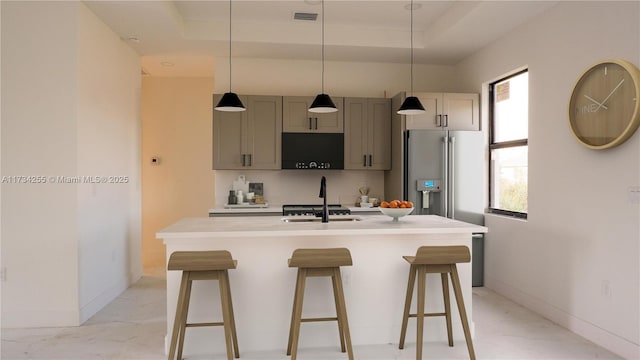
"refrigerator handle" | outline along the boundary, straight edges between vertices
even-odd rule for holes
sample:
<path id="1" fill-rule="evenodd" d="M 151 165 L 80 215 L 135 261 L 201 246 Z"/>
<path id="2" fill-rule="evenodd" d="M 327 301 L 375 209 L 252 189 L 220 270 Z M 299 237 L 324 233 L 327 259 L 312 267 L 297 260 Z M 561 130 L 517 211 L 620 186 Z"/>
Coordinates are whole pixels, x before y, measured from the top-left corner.
<path id="1" fill-rule="evenodd" d="M 442 139 L 443 153 L 442 151 L 443 162 L 442 160 L 443 167 L 442 171 L 443 177 L 444 190 L 443 197 L 443 201 L 440 202 L 443 203 L 443 210 L 441 216 L 448 217 L 448 207 L 449 199 L 448 195 L 449 189 L 448 174 L 448 144 L 449 138 L 446 134 Z"/>
<path id="2" fill-rule="evenodd" d="M 455 137 L 451 136 L 449 143 L 449 169 L 450 173 L 449 180 L 449 188 L 451 189 L 450 194 L 450 218 L 455 220 Z"/>

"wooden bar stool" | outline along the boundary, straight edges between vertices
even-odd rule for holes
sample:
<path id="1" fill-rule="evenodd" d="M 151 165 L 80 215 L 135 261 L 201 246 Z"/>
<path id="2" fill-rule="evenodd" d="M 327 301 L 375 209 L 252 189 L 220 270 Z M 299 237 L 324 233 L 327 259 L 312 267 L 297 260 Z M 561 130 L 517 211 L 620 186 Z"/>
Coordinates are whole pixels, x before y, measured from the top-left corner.
<path id="1" fill-rule="evenodd" d="M 181 360 L 186 327 L 219 326 L 223 326 L 225 335 L 227 359 L 232 360 L 232 341 L 236 359 L 239 358 L 239 351 L 232 303 L 228 273 L 228 269 L 236 269 L 237 261 L 232 259 L 231 254 L 227 251 L 183 251 L 172 253 L 168 263 L 168 270 L 183 270 L 175 317 L 168 359 L 173 360 L 177 345 L 177 358 Z M 223 322 L 197 323 L 187 323 L 187 318 L 192 284 L 192 280 L 219 280 Z"/>
<path id="2" fill-rule="evenodd" d="M 352 260 L 349 250 L 345 248 L 328 248 L 326 249 L 296 249 L 288 261 L 288 266 L 298 268 L 289 337 L 287 355 L 291 355 L 291 360 L 295 360 L 297 356 L 297 349 L 301 322 L 328 321 L 337 321 L 342 352 L 347 351 L 349 360 L 354 360 L 348 323 L 341 275 L 339 266 L 352 266 Z M 306 277 L 317 277 L 319 276 L 330 276 L 332 280 L 336 313 L 336 317 L 314 318 L 302 318 L 302 311 Z"/>
<path id="3" fill-rule="evenodd" d="M 422 359 L 424 316 L 445 316 L 449 346 L 453 346 L 452 330 L 448 280 L 447 274 L 451 275 L 453 289 L 461 319 L 470 359 L 476 360 L 461 289 L 456 263 L 470 262 L 470 253 L 468 247 L 464 246 L 422 246 L 417 251 L 416 256 L 402 256 L 410 265 L 410 270 L 400 337 L 399 349 L 403 349 L 409 316 L 417 318 L 417 342 L 416 359 Z M 445 313 L 424 313 L 425 301 L 426 273 L 441 273 Z M 418 284 L 417 303 L 417 314 L 409 314 L 416 276 Z"/>

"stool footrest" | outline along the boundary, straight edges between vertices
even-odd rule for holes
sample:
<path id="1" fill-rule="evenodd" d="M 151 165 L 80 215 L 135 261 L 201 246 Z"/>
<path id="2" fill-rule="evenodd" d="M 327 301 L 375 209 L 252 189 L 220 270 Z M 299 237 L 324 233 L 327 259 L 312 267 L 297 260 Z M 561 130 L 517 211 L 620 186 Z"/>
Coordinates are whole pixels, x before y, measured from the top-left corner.
<path id="1" fill-rule="evenodd" d="M 216 326 L 222 326 L 225 324 L 222 322 L 212 322 L 210 323 L 190 323 L 186 324 L 186 327 L 199 327 Z"/>
<path id="2" fill-rule="evenodd" d="M 336 321 L 339 319 L 336 317 L 325 317 L 323 318 L 303 318 L 302 317 L 301 322 L 314 322 L 331 321 Z"/>
<path id="3" fill-rule="evenodd" d="M 446 313 L 426 313 L 425 312 L 424 317 L 433 317 L 442 316 L 446 316 Z M 417 317 L 417 314 L 409 314 L 409 317 Z"/>

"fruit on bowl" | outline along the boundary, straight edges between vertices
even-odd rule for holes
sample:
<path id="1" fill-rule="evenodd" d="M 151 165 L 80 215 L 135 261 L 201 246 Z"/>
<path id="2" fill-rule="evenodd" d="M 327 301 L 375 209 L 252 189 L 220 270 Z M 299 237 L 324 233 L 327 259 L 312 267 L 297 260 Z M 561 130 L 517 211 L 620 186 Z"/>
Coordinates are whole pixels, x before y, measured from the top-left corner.
<path id="1" fill-rule="evenodd" d="M 389 202 L 385 201 L 382 201 L 380 205 L 381 208 L 413 208 L 413 203 L 410 201 L 393 200 Z"/>
<path id="2" fill-rule="evenodd" d="M 409 214 L 413 211 L 413 203 L 409 201 L 393 200 L 389 202 L 383 201 L 380 205 L 380 211 L 384 214 L 393 218 L 393 221 L 398 221 L 398 218 L 402 217 Z"/>

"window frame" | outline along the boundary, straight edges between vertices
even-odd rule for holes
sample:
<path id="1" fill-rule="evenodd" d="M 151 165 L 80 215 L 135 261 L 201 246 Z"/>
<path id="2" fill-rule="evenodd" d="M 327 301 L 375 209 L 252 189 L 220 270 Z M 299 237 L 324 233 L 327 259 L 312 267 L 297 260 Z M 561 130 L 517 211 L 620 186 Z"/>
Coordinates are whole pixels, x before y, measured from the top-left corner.
<path id="1" fill-rule="evenodd" d="M 521 212 L 497 208 L 493 207 L 493 194 L 494 190 L 493 165 L 492 150 L 499 149 L 511 148 L 527 146 L 527 200 L 528 198 L 528 187 L 529 183 L 528 170 L 528 140 L 529 134 L 527 130 L 527 138 L 521 139 L 498 142 L 495 141 L 495 125 L 494 116 L 495 114 L 494 103 L 495 105 L 494 96 L 495 85 L 522 74 L 530 72 L 527 67 L 504 76 L 488 84 L 489 102 L 488 100 L 489 126 L 488 167 L 489 179 L 489 187 L 488 192 L 489 196 L 487 212 L 493 214 L 508 216 L 521 219 L 528 219 L 528 212 Z M 526 104 L 529 104 L 528 99 Z"/>

